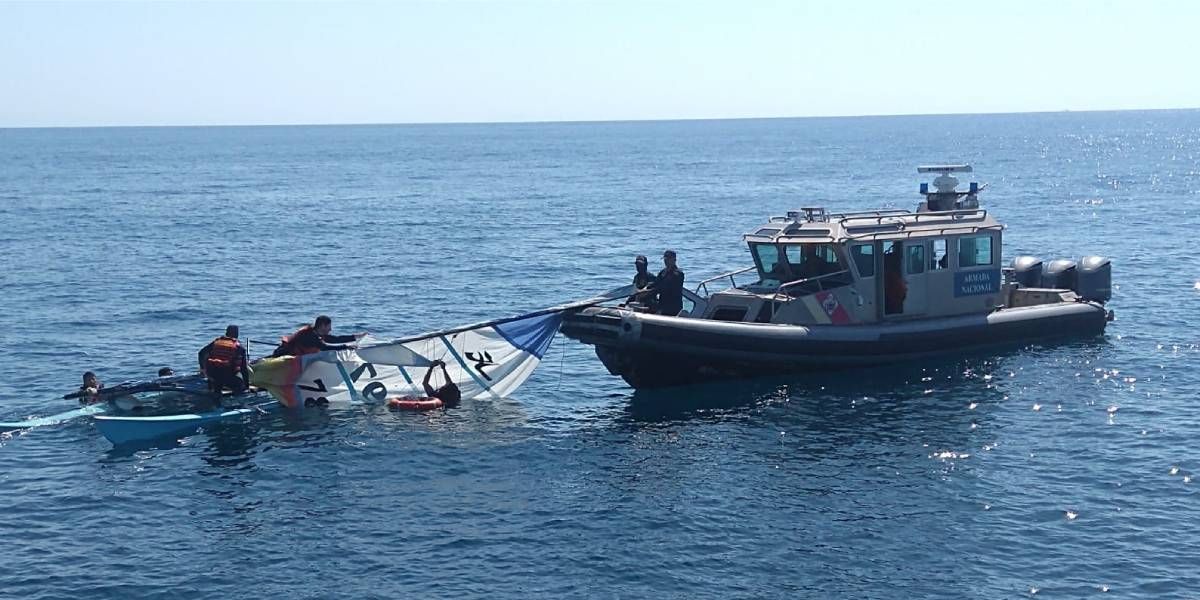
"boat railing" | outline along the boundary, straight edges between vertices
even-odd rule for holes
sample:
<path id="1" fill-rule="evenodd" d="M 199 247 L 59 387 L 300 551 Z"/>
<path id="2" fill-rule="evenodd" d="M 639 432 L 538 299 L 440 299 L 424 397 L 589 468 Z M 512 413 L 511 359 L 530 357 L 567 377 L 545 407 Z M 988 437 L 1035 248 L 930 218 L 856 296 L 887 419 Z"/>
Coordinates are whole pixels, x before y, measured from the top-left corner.
<path id="1" fill-rule="evenodd" d="M 856 241 L 866 239 L 873 239 L 879 236 L 888 236 L 883 239 L 894 239 L 897 235 L 907 238 L 915 236 L 933 237 L 964 233 L 967 228 L 951 226 L 938 229 L 908 230 L 898 227 L 893 231 L 869 231 L 846 236 L 846 241 Z M 1003 225 L 989 225 L 987 226 L 977 226 L 969 228 L 970 233 L 976 233 L 980 231 L 997 230 L 1003 230 Z"/>
<path id="2" fill-rule="evenodd" d="M 927 224 L 933 222 L 946 221 L 955 223 L 981 221 L 987 218 L 987 211 L 983 209 L 961 209 L 949 211 L 913 212 L 904 211 L 900 213 L 854 216 L 844 217 L 841 221 L 842 225 L 848 229 L 856 227 L 876 227 L 894 224 L 902 225 L 915 224 Z M 863 224 L 849 223 L 852 221 L 863 221 Z"/>
<path id="3" fill-rule="evenodd" d="M 832 213 L 828 215 L 830 221 L 843 221 L 851 219 L 866 218 L 876 218 L 891 217 L 910 214 L 915 214 L 908 210 L 904 209 L 876 209 L 878 210 L 855 211 L 836 213 Z"/>
<path id="4" fill-rule="evenodd" d="M 771 304 L 771 319 L 774 319 L 776 309 L 781 300 L 779 299 L 782 294 L 786 299 L 782 301 L 789 301 L 793 298 L 788 291 L 792 288 L 814 283 L 817 285 L 817 289 L 801 295 L 807 295 L 826 290 L 825 283 L 829 280 L 837 276 L 847 275 L 851 272 L 847 269 L 842 270 L 818 276 L 797 280 L 780 285 L 775 291 Z M 829 288 L 846 285 L 845 281 L 833 286 Z"/>
<path id="5" fill-rule="evenodd" d="M 738 288 L 737 284 L 734 276 L 757 269 L 756 265 L 751 266 L 712 277 L 702 281 L 696 286 L 694 290 L 696 294 L 703 294 L 703 297 L 707 298 L 711 295 L 708 289 L 708 284 L 727 278 L 730 283 L 730 288 Z"/>

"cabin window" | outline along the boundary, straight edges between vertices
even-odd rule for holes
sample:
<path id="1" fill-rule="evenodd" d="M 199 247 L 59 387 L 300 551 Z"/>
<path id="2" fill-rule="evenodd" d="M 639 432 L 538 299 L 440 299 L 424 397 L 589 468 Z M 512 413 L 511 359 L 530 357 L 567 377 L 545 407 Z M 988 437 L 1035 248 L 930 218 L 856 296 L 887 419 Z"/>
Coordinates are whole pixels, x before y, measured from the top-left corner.
<path id="1" fill-rule="evenodd" d="M 959 239 L 958 252 L 960 268 L 992 265 L 992 236 L 982 235 L 984 236 L 967 236 Z"/>
<path id="2" fill-rule="evenodd" d="M 793 279 L 807 279 L 838 272 L 844 270 L 837 256 L 832 244 L 806 244 L 796 245 L 784 245 L 785 256 L 791 271 L 794 275 Z"/>
<path id="3" fill-rule="evenodd" d="M 762 279 L 772 279 L 782 281 L 787 278 L 786 268 L 781 259 L 779 249 L 775 244 L 754 244 L 753 249 L 755 258 L 759 266 Z"/>
<path id="4" fill-rule="evenodd" d="M 860 278 L 874 277 L 875 269 L 874 248 L 873 244 L 856 244 L 851 247 L 851 255 L 854 262 Z"/>
<path id="5" fill-rule="evenodd" d="M 906 243 L 904 247 L 906 259 L 905 257 L 906 266 L 905 269 L 907 274 L 919 274 L 925 272 L 925 248 L 923 243 Z"/>
<path id="6" fill-rule="evenodd" d="M 929 270 L 934 271 L 948 268 L 947 240 L 943 238 L 932 240 L 932 252 L 930 256 Z"/>
<path id="7" fill-rule="evenodd" d="M 790 265 L 795 266 L 802 266 L 811 261 L 817 261 L 837 265 L 838 261 L 837 255 L 831 244 L 810 244 L 794 245 L 785 245 L 785 254 Z"/>

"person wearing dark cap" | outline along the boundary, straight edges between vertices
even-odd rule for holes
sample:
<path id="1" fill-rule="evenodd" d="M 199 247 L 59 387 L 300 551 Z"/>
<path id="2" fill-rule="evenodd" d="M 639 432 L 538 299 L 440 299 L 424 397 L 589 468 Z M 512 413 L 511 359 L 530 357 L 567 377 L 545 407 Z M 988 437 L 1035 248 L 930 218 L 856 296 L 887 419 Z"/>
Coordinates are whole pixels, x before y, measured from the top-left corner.
<path id="1" fill-rule="evenodd" d="M 684 272 L 677 267 L 675 251 L 667 249 L 663 255 L 664 268 L 657 275 L 654 287 L 657 297 L 657 311 L 659 315 L 676 316 L 682 311 L 682 292 L 684 281 Z"/>
<path id="2" fill-rule="evenodd" d="M 648 261 L 644 255 L 638 255 L 635 259 L 635 267 L 636 271 L 633 281 L 634 293 L 628 298 L 627 302 L 635 302 L 652 308 L 655 295 L 653 288 L 655 281 L 655 276 L 647 271 Z"/>
<path id="3" fill-rule="evenodd" d="M 210 390 L 216 392 L 228 389 L 237 394 L 246 390 L 250 380 L 250 372 L 245 348 L 238 342 L 239 328 L 235 325 L 228 325 L 224 335 L 215 339 L 199 351 L 198 356 L 201 371 L 208 380 Z"/>

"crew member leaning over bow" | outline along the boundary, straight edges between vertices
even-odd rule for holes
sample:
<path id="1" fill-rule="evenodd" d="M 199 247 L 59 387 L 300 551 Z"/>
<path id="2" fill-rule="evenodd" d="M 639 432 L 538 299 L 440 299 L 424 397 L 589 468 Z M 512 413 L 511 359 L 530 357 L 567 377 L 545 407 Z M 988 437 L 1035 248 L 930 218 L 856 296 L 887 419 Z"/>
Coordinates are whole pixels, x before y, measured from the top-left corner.
<path id="1" fill-rule="evenodd" d="M 305 325 L 292 334 L 283 338 L 280 345 L 273 352 L 272 357 L 289 356 L 300 356 L 326 350 L 340 350 L 353 348 L 352 343 L 366 336 L 366 332 L 339 336 L 331 334 L 332 322 L 330 317 L 323 315 L 317 317 L 312 325 Z"/>

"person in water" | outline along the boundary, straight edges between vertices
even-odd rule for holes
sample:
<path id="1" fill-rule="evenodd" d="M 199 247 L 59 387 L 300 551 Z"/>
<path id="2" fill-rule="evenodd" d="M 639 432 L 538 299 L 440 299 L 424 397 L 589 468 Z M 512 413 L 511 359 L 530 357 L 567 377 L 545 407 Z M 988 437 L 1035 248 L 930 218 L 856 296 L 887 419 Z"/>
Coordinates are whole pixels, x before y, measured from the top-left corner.
<path id="1" fill-rule="evenodd" d="M 173 377 L 175 374 L 172 368 L 168 367 L 161 367 L 158 372 L 158 377 L 160 378 Z"/>
<path id="2" fill-rule="evenodd" d="M 79 389 L 79 400 L 81 404 L 93 404 L 100 401 L 99 394 L 104 385 L 98 379 L 95 373 L 91 371 L 88 371 L 83 374 L 83 382 Z"/>
<path id="3" fill-rule="evenodd" d="M 392 408 L 401 407 L 408 403 L 435 400 L 440 400 L 445 408 L 455 406 L 461 401 L 461 391 L 451 379 L 442 360 L 437 360 L 431 363 L 422 383 L 426 396 L 421 398 L 405 397 L 390 398 L 387 405 Z M 436 367 L 440 367 L 442 375 L 447 383 L 436 389 L 432 387 L 431 379 Z"/>
<path id="4" fill-rule="evenodd" d="M 658 314 L 670 316 L 677 316 L 682 310 L 682 292 L 684 281 L 684 272 L 677 267 L 675 250 L 667 249 L 663 255 L 664 268 L 657 275 L 654 287 L 657 297 Z"/>
<path id="5" fill-rule="evenodd" d="M 300 356 L 327 350 L 341 350 L 354 348 L 353 343 L 366 336 L 367 332 L 339 336 L 331 334 L 332 326 L 332 321 L 330 317 L 322 315 L 317 317 L 312 325 L 305 325 L 292 334 L 283 338 L 280 344 L 273 352 L 272 357 L 289 356 Z"/>
<path id="6" fill-rule="evenodd" d="M 210 391 L 219 392 L 228 388 L 235 394 L 245 391 L 249 385 L 250 375 L 246 351 L 238 340 L 239 328 L 235 325 L 228 325 L 224 335 L 215 339 L 199 351 L 198 356 L 201 371 L 208 380 Z"/>
<path id="7" fill-rule="evenodd" d="M 648 262 L 647 258 L 643 255 L 638 255 L 635 259 L 635 275 L 633 279 L 634 293 L 628 298 L 627 302 L 630 303 L 636 302 L 653 308 L 653 302 L 655 295 L 653 288 L 656 280 L 654 275 L 648 272 L 647 268 Z"/>

